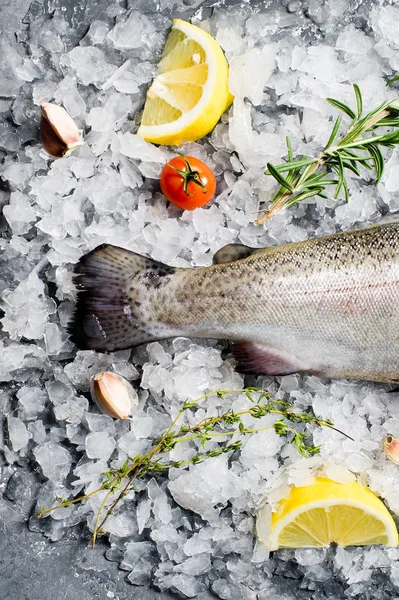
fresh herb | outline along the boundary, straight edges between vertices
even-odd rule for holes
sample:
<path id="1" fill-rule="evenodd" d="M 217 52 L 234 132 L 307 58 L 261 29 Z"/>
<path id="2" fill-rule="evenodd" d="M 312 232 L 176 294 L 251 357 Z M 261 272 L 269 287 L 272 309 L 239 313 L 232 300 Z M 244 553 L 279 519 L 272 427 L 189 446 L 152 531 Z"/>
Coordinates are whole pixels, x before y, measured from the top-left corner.
<path id="1" fill-rule="evenodd" d="M 36 516 L 41 517 L 57 509 L 78 503 L 101 491 L 106 492 L 96 518 L 92 539 L 93 546 L 97 537 L 104 533 L 104 524 L 126 495 L 133 490 L 135 481 L 143 478 L 150 473 L 162 472 L 172 468 L 186 468 L 226 453 L 232 453 L 241 449 L 243 437 L 262 431 L 272 429 L 277 435 L 286 437 L 288 442 L 293 444 L 299 453 L 306 458 L 320 452 L 320 446 L 305 443 L 308 436 L 306 432 L 297 430 L 292 424 L 304 425 L 310 424 L 331 429 L 351 438 L 334 427 L 332 421 L 318 417 L 311 411 L 304 413 L 296 413 L 288 401 L 274 398 L 267 391 L 253 387 L 242 389 L 228 389 L 209 392 L 194 400 L 187 400 L 179 411 L 170 426 L 154 444 L 146 454 L 128 458 L 122 466 L 104 473 L 104 480 L 99 488 L 87 494 L 71 500 L 63 498 L 59 500 L 59 504 L 48 509 L 41 506 Z M 235 412 L 231 409 L 220 415 L 206 418 L 191 426 L 187 424 L 178 425 L 178 421 L 186 411 L 195 409 L 198 403 L 212 395 L 222 399 L 227 395 L 245 393 L 251 404 L 248 409 Z M 162 460 L 162 456 L 171 451 L 178 443 L 196 442 L 201 450 L 186 461 L 178 461 Z M 242 416 L 250 416 L 254 419 L 259 419 L 267 415 L 274 415 L 278 417 L 272 424 L 265 427 L 249 427 L 244 425 Z M 207 448 L 208 442 L 216 440 L 222 438 L 218 447 Z M 114 496 L 116 497 L 105 511 L 107 503 Z"/>
<path id="2" fill-rule="evenodd" d="M 341 125 L 341 115 L 336 119 L 327 144 L 317 157 L 304 157 L 294 160 L 290 141 L 287 137 L 288 162 L 275 166 L 268 162 L 266 175 L 271 175 L 280 185 L 280 189 L 271 201 L 270 206 L 254 223 L 260 224 L 271 218 L 283 209 L 315 196 L 326 198 L 325 192 L 326 186 L 335 186 L 334 198 L 338 198 L 342 191 L 347 202 L 349 198 L 348 184 L 345 176 L 348 170 L 360 176 L 360 166 L 375 172 L 376 186 L 382 178 L 384 167 L 384 160 L 380 147 L 392 148 L 399 143 L 399 99 L 384 102 L 375 109 L 364 116 L 362 96 L 359 88 L 355 83 L 354 88 L 356 103 L 356 110 L 335 99 L 327 98 L 328 102 L 352 120 L 345 135 L 337 140 L 337 136 Z M 381 126 L 389 131 L 378 135 L 369 135 Z"/>
<path id="3" fill-rule="evenodd" d="M 399 76 L 396 76 L 392 78 L 386 83 L 386 86 L 389 86 L 398 81 L 399 81 Z"/>

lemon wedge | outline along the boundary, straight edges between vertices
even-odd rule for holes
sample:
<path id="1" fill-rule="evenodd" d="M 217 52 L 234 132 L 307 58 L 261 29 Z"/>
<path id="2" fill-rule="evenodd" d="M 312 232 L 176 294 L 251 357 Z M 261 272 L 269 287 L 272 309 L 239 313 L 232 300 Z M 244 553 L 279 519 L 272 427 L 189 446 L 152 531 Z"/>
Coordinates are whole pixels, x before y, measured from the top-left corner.
<path id="1" fill-rule="evenodd" d="M 273 515 L 269 539 L 261 539 L 262 510 L 258 516 L 258 534 L 260 541 L 265 543 L 271 551 L 281 548 L 309 548 L 324 547 L 334 542 L 341 546 L 358 546 L 378 544 L 394 547 L 398 545 L 398 535 L 395 523 L 381 500 L 366 487 L 357 483 L 341 484 L 325 478 L 317 478 L 314 484 L 301 487 L 293 487 L 288 498 L 282 500 L 277 511 Z"/>
<path id="2" fill-rule="evenodd" d="M 138 132 L 145 140 L 158 144 L 178 145 L 185 141 L 194 141 L 204 136 L 212 130 L 233 99 L 228 90 L 228 66 L 222 50 L 215 40 L 203 30 L 185 21 L 175 19 L 170 33 L 167 39 L 161 60 L 158 66 L 157 73 L 148 91 L 141 122 Z"/>

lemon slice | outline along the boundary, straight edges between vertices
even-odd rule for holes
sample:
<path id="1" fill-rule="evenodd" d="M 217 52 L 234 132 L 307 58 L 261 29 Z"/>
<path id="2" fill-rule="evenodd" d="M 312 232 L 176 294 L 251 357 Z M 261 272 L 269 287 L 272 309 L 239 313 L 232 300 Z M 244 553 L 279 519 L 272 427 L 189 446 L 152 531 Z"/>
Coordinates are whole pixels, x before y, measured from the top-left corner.
<path id="1" fill-rule="evenodd" d="M 280 548 L 309 548 L 324 547 L 335 541 L 339 546 L 382 544 L 392 547 L 398 546 L 398 533 L 393 519 L 380 499 L 366 487 L 357 483 L 341 484 L 325 478 L 318 478 L 311 486 L 293 487 L 288 498 L 281 501 L 277 512 L 273 514 L 270 534 L 268 539 L 261 539 L 260 535 L 262 519 L 262 510 L 258 516 L 258 538 L 272 550 Z"/>
<path id="2" fill-rule="evenodd" d="M 167 39 L 161 60 L 158 66 L 157 74 L 148 91 L 141 123 L 138 134 L 148 141 L 159 144 L 178 145 L 185 141 L 194 141 L 204 136 L 212 130 L 222 114 L 234 100 L 228 90 L 228 66 L 222 50 L 215 40 L 207 33 L 198 27 L 176 18 L 170 33 Z"/>

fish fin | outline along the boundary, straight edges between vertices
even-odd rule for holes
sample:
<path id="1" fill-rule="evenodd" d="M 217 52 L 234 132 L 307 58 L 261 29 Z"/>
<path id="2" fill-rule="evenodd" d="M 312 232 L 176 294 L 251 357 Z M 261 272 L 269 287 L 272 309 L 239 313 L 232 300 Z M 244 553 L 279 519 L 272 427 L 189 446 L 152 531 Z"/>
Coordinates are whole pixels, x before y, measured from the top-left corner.
<path id="1" fill-rule="evenodd" d="M 81 349 L 94 349 L 100 351 L 112 351 L 136 346 L 156 339 L 146 329 L 146 324 L 134 311 L 134 279 L 139 277 L 145 286 L 156 287 L 164 276 L 173 273 L 174 269 L 119 247 L 103 244 L 81 258 L 75 269 L 74 281 L 78 289 L 77 306 L 72 322 L 68 326 L 72 341 Z"/>
<path id="2" fill-rule="evenodd" d="M 259 343 L 250 342 L 234 343 L 233 350 L 233 355 L 237 362 L 237 371 L 244 373 L 274 375 L 285 375 L 295 373 L 306 369 L 296 358 L 286 353 L 268 347 Z"/>
<path id="3" fill-rule="evenodd" d="M 213 258 L 213 264 L 220 264 L 232 262 L 242 259 L 246 258 L 254 253 L 255 253 L 262 249 L 256 248 L 251 248 L 245 245 L 239 244 L 228 244 L 218 250 L 215 254 Z"/>

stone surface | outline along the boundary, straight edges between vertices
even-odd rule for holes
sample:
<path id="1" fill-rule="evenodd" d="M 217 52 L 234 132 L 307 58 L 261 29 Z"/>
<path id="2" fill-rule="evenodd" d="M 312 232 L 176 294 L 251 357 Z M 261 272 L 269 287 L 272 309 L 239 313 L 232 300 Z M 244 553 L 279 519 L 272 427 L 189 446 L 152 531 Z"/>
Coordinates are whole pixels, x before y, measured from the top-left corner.
<path id="1" fill-rule="evenodd" d="M 63 598 L 67 600 L 103 600 L 107 599 L 126 600 L 135 597 L 141 600 L 171 600 L 175 597 L 167 593 L 159 593 L 149 587 L 133 586 L 126 581 L 126 573 L 117 569 L 116 563 L 110 563 L 103 557 L 107 546 L 99 542 L 93 551 L 87 545 L 87 540 L 81 537 L 81 531 L 72 531 L 67 537 L 55 544 L 51 544 L 41 536 L 28 530 L 25 524 L 4 522 L 0 518 L 0 574 L 1 598 L 9 600 L 54 600 L 54 598 Z"/>

